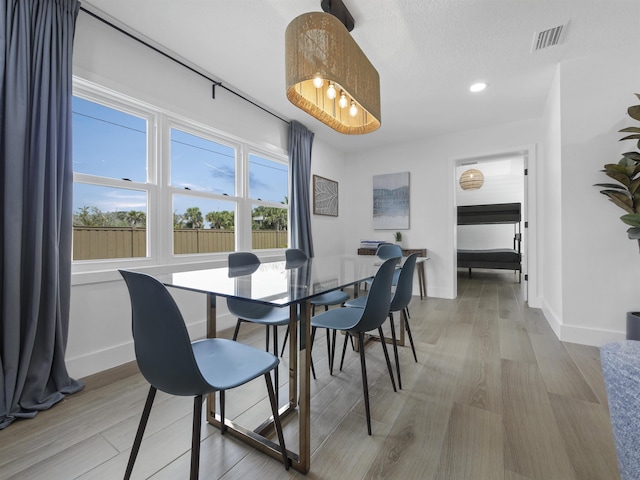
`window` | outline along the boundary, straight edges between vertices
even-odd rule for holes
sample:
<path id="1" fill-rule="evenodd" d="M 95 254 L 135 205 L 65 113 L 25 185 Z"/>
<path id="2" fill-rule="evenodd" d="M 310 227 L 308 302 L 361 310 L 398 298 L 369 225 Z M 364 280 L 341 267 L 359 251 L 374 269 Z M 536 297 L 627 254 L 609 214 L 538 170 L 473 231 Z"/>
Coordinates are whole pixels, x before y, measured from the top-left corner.
<path id="1" fill-rule="evenodd" d="M 73 199 L 73 260 L 86 260 L 143 257 L 147 257 L 147 220 L 149 200 L 147 178 L 148 138 L 148 119 L 74 95 L 72 104 L 74 189 Z"/>
<path id="2" fill-rule="evenodd" d="M 172 197 L 173 215 L 173 253 L 176 255 L 221 252 L 230 252 L 235 250 L 236 186 L 236 148 L 175 128 L 170 128 L 171 145 L 170 162 L 171 178 L 170 183 L 174 190 L 190 191 L 189 195 L 174 193 Z"/>
<path id="3" fill-rule="evenodd" d="M 251 212 L 252 224 L 252 249 L 286 248 L 288 244 L 288 165 L 251 153 L 249 157 L 249 195 L 252 206 Z"/>
<path id="4" fill-rule="evenodd" d="M 288 213 L 289 177 L 287 156 L 216 131 L 211 128 L 101 88 L 75 78 L 73 103 L 74 155 L 73 255 L 75 271 L 91 271 L 95 262 L 116 261 L 130 264 L 164 264 L 202 261 L 205 257 L 238 250 L 287 248 L 288 242 Z"/>

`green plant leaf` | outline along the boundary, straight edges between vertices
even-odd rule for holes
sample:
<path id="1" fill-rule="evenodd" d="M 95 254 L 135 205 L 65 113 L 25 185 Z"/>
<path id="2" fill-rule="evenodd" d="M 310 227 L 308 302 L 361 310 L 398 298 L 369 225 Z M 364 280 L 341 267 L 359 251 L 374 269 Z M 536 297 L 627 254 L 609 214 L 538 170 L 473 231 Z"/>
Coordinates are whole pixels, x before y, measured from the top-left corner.
<path id="1" fill-rule="evenodd" d="M 615 172 L 626 173 L 626 168 L 627 162 L 625 158 L 622 158 L 618 164 L 605 164 L 604 167 L 603 172 Z"/>
<path id="2" fill-rule="evenodd" d="M 634 119 L 640 121 L 640 105 L 635 105 L 628 108 L 628 114 Z"/>
<path id="3" fill-rule="evenodd" d="M 627 214 L 620 217 L 620 220 L 624 223 L 633 227 L 639 227 L 640 229 L 640 214 L 636 213 L 632 214 Z"/>
<path id="4" fill-rule="evenodd" d="M 640 162 L 640 152 L 637 152 L 633 151 L 631 152 L 626 152 L 622 154 L 625 159 L 630 160 L 636 162 Z"/>
<path id="5" fill-rule="evenodd" d="M 639 133 L 640 133 L 640 127 L 626 127 L 626 128 L 619 130 L 619 132 Z"/>
<path id="6" fill-rule="evenodd" d="M 637 193 L 640 186 L 640 178 L 635 178 L 630 184 L 628 188 L 629 192 L 633 195 L 635 195 Z"/>
<path id="7" fill-rule="evenodd" d="M 609 197 L 610 201 L 619 207 L 631 214 L 635 213 L 633 209 L 633 202 L 631 198 L 626 194 L 622 192 L 618 191 L 610 190 L 602 190 L 600 193 Z"/>
<path id="8" fill-rule="evenodd" d="M 629 135 L 624 137 L 620 139 L 620 141 L 632 139 L 640 139 L 640 134 L 635 134 L 633 135 Z"/>
<path id="9" fill-rule="evenodd" d="M 625 186 L 617 184 L 607 183 L 597 183 L 599 184 L 594 184 L 593 186 L 606 188 L 607 189 L 618 189 L 624 191 L 628 190 Z"/>
<path id="10" fill-rule="evenodd" d="M 632 227 L 627 230 L 628 238 L 631 239 L 640 239 L 640 227 Z"/>
<path id="11" fill-rule="evenodd" d="M 606 175 L 622 184 L 626 187 L 629 187 L 630 183 L 630 179 L 628 175 L 625 173 L 610 171 L 606 171 Z"/>

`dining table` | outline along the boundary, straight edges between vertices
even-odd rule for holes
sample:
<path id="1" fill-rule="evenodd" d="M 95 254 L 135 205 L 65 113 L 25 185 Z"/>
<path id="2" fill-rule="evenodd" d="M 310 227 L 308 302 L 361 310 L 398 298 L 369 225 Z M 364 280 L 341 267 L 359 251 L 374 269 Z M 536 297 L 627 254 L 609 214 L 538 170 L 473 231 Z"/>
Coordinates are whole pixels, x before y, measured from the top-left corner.
<path id="1" fill-rule="evenodd" d="M 360 283 L 373 276 L 382 261 L 376 257 L 344 254 L 311 258 L 304 261 L 288 262 L 284 261 L 264 262 L 252 267 L 231 268 L 227 267 L 194 269 L 157 276 L 166 286 L 205 294 L 207 298 L 207 338 L 214 338 L 218 335 L 216 320 L 218 298 L 235 298 L 270 306 L 289 309 L 289 326 L 290 336 L 289 349 L 288 402 L 278 409 L 281 419 L 297 411 L 298 425 L 298 452 L 287 449 L 287 455 L 293 469 L 306 474 L 310 469 L 311 446 L 310 389 L 311 336 L 310 331 L 311 307 L 310 300 L 315 296 L 342 288 L 353 287 L 356 295 Z M 246 428 L 229 419 L 222 419 L 217 411 L 214 393 L 207 397 L 206 417 L 208 422 L 219 428 L 224 424 L 225 432 L 277 459 L 282 459 L 278 445 L 266 437 L 273 430 L 273 417 L 269 418 L 256 428 Z"/>

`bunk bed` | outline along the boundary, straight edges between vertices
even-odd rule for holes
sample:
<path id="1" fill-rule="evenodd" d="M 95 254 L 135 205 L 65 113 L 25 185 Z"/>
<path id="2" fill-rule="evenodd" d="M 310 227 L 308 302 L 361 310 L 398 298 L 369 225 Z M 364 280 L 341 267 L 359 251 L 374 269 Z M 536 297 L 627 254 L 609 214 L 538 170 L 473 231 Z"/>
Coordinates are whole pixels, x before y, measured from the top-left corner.
<path id="1" fill-rule="evenodd" d="M 457 211 L 457 225 L 514 224 L 514 234 L 512 248 L 484 250 L 457 250 L 457 264 L 459 268 L 468 268 L 470 277 L 473 268 L 498 269 L 515 270 L 519 275 L 519 283 L 521 279 L 521 203 L 506 203 L 501 204 L 458 206 Z"/>

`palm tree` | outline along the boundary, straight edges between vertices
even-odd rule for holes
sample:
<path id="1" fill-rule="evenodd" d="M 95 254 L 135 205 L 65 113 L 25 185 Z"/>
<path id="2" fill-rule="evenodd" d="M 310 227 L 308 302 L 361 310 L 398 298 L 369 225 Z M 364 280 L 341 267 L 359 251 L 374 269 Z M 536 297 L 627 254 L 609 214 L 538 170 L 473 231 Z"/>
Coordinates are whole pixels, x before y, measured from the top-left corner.
<path id="1" fill-rule="evenodd" d="M 202 229 L 204 223 L 202 214 L 199 207 L 189 207 L 183 216 L 184 220 L 184 224 L 186 228 L 198 229 Z"/>
<path id="2" fill-rule="evenodd" d="M 134 210 L 128 211 L 125 216 L 125 219 L 129 224 L 132 228 L 141 226 L 142 227 L 146 226 L 146 216 L 145 212 Z"/>
<path id="3" fill-rule="evenodd" d="M 205 217 L 206 221 L 210 223 L 212 229 L 233 229 L 235 224 L 234 219 L 234 211 L 217 211 L 208 212 Z"/>

